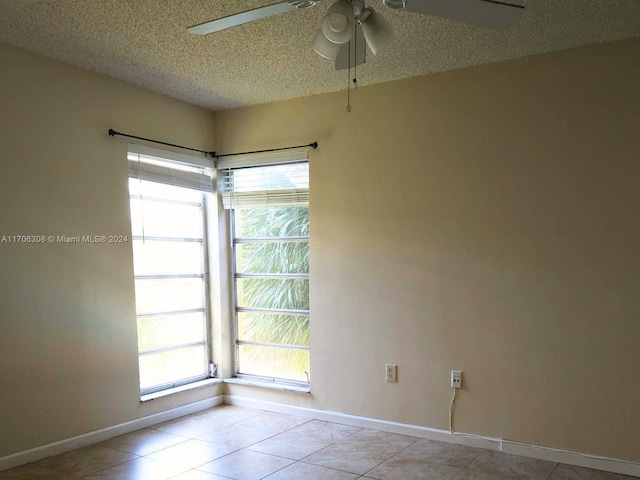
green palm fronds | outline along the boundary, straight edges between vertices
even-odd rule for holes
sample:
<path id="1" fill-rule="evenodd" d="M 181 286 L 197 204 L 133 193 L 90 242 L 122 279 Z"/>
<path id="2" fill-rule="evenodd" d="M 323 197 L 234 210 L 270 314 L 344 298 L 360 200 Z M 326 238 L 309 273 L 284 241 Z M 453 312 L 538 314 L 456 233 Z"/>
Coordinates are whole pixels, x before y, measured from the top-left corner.
<path id="1" fill-rule="evenodd" d="M 309 233 L 309 220 L 308 207 L 271 207 L 261 208 L 241 209 L 237 218 L 241 225 L 242 236 L 246 238 L 278 238 L 278 241 L 238 244 L 239 253 L 236 259 L 239 272 L 259 274 L 309 274 L 309 241 L 299 241 L 299 237 L 307 237 Z M 272 279 L 250 278 L 240 280 L 243 306 L 264 309 L 293 310 L 309 310 L 309 288 L 308 279 Z M 293 346 L 309 346 L 309 318 L 307 314 L 276 314 L 251 312 L 243 314 L 242 329 L 243 340 Z M 304 371 L 309 369 L 307 351 L 277 348 L 255 348 L 246 350 L 247 360 L 256 365 L 268 363 L 280 376 L 285 375 L 298 379 Z"/>

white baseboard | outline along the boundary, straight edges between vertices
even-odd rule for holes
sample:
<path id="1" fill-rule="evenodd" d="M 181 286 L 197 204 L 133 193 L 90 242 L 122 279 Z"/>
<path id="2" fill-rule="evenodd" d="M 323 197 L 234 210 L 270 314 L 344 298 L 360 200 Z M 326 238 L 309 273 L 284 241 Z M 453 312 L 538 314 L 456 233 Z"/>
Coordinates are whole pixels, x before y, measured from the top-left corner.
<path id="1" fill-rule="evenodd" d="M 220 405 L 224 403 L 224 398 L 221 394 L 214 397 L 185 405 L 106 428 L 45 445 L 0 458 L 0 472 L 18 466 L 33 462 L 50 456 L 59 454 L 141 429 L 180 417 Z"/>
<path id="2" fill-rule="evenodd" d="M 453 435 L 448 431 L 382 420 L 330 411 L 313 409 L 257 400 L 233 395 L 225 395 L 225 403 L 233 405 L 295 415 L 352 426 L 379 430 L 387 432 L 441 441 L 494 450 L 500 450 L 502 441 L 498 439 L 460 434 Z"/>
<path id="3" fill-rule="evenodd" d="M 505 440 L 503 443 L 503 452 L 508 453 L 565 464 L 633 476 L 640 477 L 640 463 L 592 455 L 569 451 L 514 442 Z"/>
<path id="4" fill-rule="evenodd" d="M 511 441 L 456 432 L 452 434 L 448 431 L 328 411 L 264 401 L 233 395 L 219 395 L 214 397 L 168 410 L 110 427 L 49 444 L 0 458 L 0 472 L 11 468 L 105 440 L 134 431 L 223 404 L 259 409 L 278 413 L 291 414 L 314 419 L 434 440 L 493 450 L 571 465 L 640 477 L 640 463 L 633 462 L 520 443 Z"/>
<path id="5" fill-rule="evenodd" d="M 227 404 L 270 411 L 280 413 L 296 415 L 353 426 L 418 437 L 428 439 L 493 450 L 570 465 L 640 477 L 640 463 L 633 462 L 526 444 L 500 439 L 479 436 L 457 432 L 451 434 L 449 431 L 393 422 L 335 412 L 263 401 L 234 395 L 224 395 L 224 402 Z"/>

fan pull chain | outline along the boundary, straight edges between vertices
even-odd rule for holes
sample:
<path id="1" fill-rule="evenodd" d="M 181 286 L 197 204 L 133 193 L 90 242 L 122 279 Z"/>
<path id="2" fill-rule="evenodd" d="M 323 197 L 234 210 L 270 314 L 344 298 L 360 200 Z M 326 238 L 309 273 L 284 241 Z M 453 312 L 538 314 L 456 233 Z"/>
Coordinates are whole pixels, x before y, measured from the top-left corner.
<path id="1" fill-rule="evenodd" d="M 350 90 L 351 78 L 350 74 L 351 66 L 351 41 L 349 41 L 348 46 L 348 66 L 347 73 L 348 95 L 348 99 L 346 108 L 346 112 L 349 113 L 351 112 L 350 95 Z"/>
<path id="2" fill-rule="evenodd" d="M 351 82 L 353 82 L 353 84 L 356 89 L 358 88 L 357 79 L 357 66 L 358 62 L 357 55 L 357 26 L 354 26 L 354 32 L 353 39 L 348 42 L 348 67 L 347 71 L 348 93 L 348 100 L 346 108 L 347 113 L 351 112 L 350 96 Z M 351 77 L 352 41 L 353 41 L 353 45 L 354 67 L 353 80 Z"/>
<path id="3" fill-rule="evenodd" d="M 358 52 L 358 48 L 357 40 L 358 36 L 357 23 L 354 29 L 354 38 L 353 36 L 354 42 L 354 73 L 353 82 L 354 86 L 357 90 L 358 87 L 357 80 L 357 73 L 358 57 L 357 59 Z"/>

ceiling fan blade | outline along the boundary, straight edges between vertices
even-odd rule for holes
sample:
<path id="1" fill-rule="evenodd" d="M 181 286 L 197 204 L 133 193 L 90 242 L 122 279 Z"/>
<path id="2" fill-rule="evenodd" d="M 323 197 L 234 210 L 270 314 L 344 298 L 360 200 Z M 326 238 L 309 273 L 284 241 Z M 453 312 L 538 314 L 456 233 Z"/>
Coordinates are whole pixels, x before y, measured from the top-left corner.
<path id="1" fill-rule="evenodd" d="M 436 16 L 486 26 L 491 28 L 502 29 L 511 25 L 519 19 L 524 9 L 522 6 L 488 0 L 406 0 L 404 3 L 404 10 L 411 12 Z"/>
<path id="2" fill-rule="evenodd" d="M 187 28 L 187 31 L 192 34 L 205 35 L 240 25 L 246 23 L 271 16 L 283 13 L 300 7 L 296 5 L 302 2 L 287 1 L 265 6 L 210 21 Z"/>

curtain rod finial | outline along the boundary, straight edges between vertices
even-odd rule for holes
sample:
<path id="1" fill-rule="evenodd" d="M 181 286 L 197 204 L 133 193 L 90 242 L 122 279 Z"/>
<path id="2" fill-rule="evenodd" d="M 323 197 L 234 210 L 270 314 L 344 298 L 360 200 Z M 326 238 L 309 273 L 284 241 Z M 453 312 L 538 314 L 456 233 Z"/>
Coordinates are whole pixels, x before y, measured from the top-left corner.
<path id="1" fill-rule="evenodd" d="M 118 132 L 114 131 L 116 130 L 110 129 L 108 131 L 109 136 L 115 136 Z"/>
<path id="2" fill-rule="evenodd" d="M 311 144 L 310 145 L 313 149 L 317 149 L 318 145 L 318 143 L 316 142 L 314 142 Z"/>

